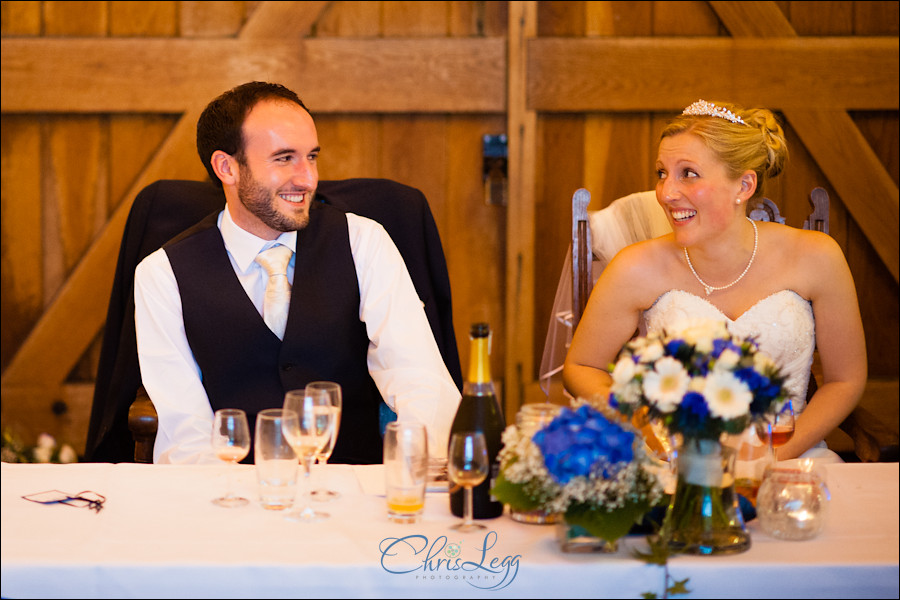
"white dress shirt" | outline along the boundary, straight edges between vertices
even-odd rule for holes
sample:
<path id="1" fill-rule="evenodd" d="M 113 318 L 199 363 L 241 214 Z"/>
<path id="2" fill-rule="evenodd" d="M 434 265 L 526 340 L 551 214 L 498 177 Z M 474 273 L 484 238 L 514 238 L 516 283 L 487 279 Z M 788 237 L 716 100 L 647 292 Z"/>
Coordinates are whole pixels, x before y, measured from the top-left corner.
<path id="1" fill-rule="evenodd" d="M 347 212 L 351 250 L 359 284 L 360 300 L 359 317 L 365 324 L 370 342 L 367 357 L 369 372 L 380 392 L 399 419 L 424 423 L 428 431 L 429 455 L 445 457 L 450 428 L 461 396 L 444 363 L 425 314 L 401 255 L 388 234 L 378 222 Z M 154 463 L 218 462 L 210 446 L 213 412 L 201 380 L 201 374 L 186 338 L 177 283 L 165 250 L 159 249 L 141 262 L 135 271 L 135 321 L 139 359 L 143 383 L 157 411 L 159 426 L 154 448 Z M 296 251 L 297 232 L 286 232 L 270 243 L 236 226 L 227 209 L 220 213 L 218 222 L 232 266 L 241 284 L 261 315 L 267 275 L 254 259 L 259 252 L 279 242 Z M 294 281 L 294 261 L 292 257 L 287 271 L 295 293 L 302 293 L 302 281 Z"/>

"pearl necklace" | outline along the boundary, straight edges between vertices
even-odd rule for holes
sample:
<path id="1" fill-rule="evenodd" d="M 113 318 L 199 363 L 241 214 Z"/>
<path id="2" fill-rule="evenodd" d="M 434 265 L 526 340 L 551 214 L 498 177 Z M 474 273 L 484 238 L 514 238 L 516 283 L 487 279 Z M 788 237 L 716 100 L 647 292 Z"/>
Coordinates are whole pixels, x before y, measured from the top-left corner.
<path id="1" fill-rule="evenodd" d="M 726 285 L 722 286 L 712 286 L 703 281 L 696 271 L 690 259 L 687 247 L 683 248 L 684 254 L 689 267 L 691 271 L 700 284 L 704 287 L 707 297 L 714 291 L 727 289 L 735 285 L 743 279 L 753 263 L 757 252 L 758 244 L 758 229 L 756 223 L 748 217 L 748 220 L 754 228 L 754 247 L 749 261 L 745 268 L 738 278 Z"/>

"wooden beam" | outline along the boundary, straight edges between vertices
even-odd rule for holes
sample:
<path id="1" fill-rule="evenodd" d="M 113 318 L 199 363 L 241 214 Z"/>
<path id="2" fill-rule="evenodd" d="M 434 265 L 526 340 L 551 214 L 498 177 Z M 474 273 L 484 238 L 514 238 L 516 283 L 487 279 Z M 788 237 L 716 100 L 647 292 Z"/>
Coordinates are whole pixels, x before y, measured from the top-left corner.
<path id="1" fill-rule="evenodd" d="M 535 177 L 537 116 L 526 104 L 527 70 L 527 40 L 537 34 L 537 2 L 509 2 L 508 69 L 508 192 L 505 326 L 504 411 L 508 423 L 513 422 L 516 413 L 525 400 L 527 384 L 533 380 L 534 293 Z"/>
<path id="2" fill-rule="evenodd" d="M 773 38 L 778 37 L 793 37 L 797 35 L 791 24 L 780 10 L 776 2 L 767 0 L 754 2 L 728 1 L 710 1 L 709 4 L 732 36 L 739 37 Z"/>
<path id="3" fill-rule="evenodd" d="M 276 38 L 299 39 L 308 35 L 317 20 L 325 13 L 332 3 L 325 1 L 307 1 L 300 3 L 267 1 L 260 4 L 242 28 L 239 37 L 244 40 L 255 39 L 272 39 Z"/>
<path id="4" fill-rule="evenodd" d="M 791 80 L 791 87 L 801 90 L 808 101 L 806 105 L 782 106 L 785 116 L 831 183 L 850 213 L 897 282 L 900 275 L 900 256 L 898 252 L 898 206 L 900 199 L 897 186 L 845 109 L 857 107 L 857 103 L 849 103 L 844 106 L 830 107 L 819 102 L 820 91 Z M 712 7 L 733 36 L 744 39 L 757 38 L 764 43 L 778 43 L 792 39 L 806 45 L 808 38 L 799 39 L 791 24 L 774 2 L 710 2 Z M 891 79 L 896 89 L 898 79 L 897 38 L 853 38 L 875 40 L 888 47 L 887 41 L 893 40 L 892 56 L 880 56 L 874 66 L 881 64 L 882 74 L 880 78 L 870 72 L 865 76 L 883 82 L 884 77 Z M 861 73 L 845 71 L 853 65 L 836 63 L 830 68 L 840 76 L 855 77 Z M 874 90 L 870 85 L 862 85 L 858 94 L 863 97 Z M 896 109 L 897 92 L 894 91 L 894 104 L 882 107 Z M 879 53 L 873 50 L 873 57 Z"/>
<path id="5" fill-rule="evenodd" d="M 543 112 L 644 111 L 679 109 L 700 97 L 729 100 L 740 104 L 757 105 L 763 97 L 767 107 L 774 109 L 814 107 L 828 109 L 897 109 L 900 105 L 900 87 L 898 83 L 898 38 L 787 38 L 781 39 L 673 38 L 535 38 L 528 41 L 528 108 Z"/>
<path id="6" fill-rule="evenodd" d="M 372 39 L 240 39 L 159 39 L 131 38 L 81 39 L 2 39 L 2 109 L 3 113 L 154 112 L 181 112 L 198 104 L 205 105 L 212 97 L 236 85 L 253 80 L 277 81 L 297 91 L 314 113 L 406 113 L 410 112 L 499 113 L 506 111 L 505 39 L 501 38 Z"/>
<path id="7" fill-rule="evenodd" d="M 105 321 L 115 267 L 124 227 L 133 199 L 141 189 L 155 180 L 165 178 L 187 178 L 196 170 L 195 129 L 200 110 L 196 110 L 184 115 L 153 158 L 135 181 L 99 235 L 23 343 L 2 375 L 2 395 L 28 389 L 46 389 L 55 394 Z"/>
<path id="8" fill-rule="evenodd" d="M 847 112 L 839 110 L 834 111 L 791 109 L 784 113 L 810 154 L 822 170 L 896 281 L 900 275 L 900 238 L 897 233 L 900 222 L 900 191 Z"/>

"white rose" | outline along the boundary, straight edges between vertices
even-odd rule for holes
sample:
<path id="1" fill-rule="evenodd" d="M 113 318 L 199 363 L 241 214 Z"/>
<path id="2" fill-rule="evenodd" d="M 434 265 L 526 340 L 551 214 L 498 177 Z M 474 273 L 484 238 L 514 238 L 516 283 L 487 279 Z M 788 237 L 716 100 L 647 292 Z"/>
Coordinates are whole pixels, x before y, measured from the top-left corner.
<path id="1" fill-rule="evenodd" d="M 731 349 L 725 349 L 720 355 L 716 362 L 715 367 L 717 369 L 734 370 L 740 362 L 741 356 Z"/>
<path id="2" fill-rule="evenodd" d="M 768 354 L 759 350 L 753 355 L 754 369 L 758 372 L 763 373 L 769 370 L 773 370 L 777 367 L 774 362 Z"/>
<path id="3" fill-rule="evenodd" d="M 64 464 L 77 462 L 78 458 L 77 454 L 71 446 L 67 444 L 64 444 L 61 449 L 59 453 L 59 461 Z"/>
<path id="4" fill-rule="evenodd" d="M 654 363 L 664 355 L 664 348 L 661 342 L 655 339 L 654 341 L 647 345 L 647 346 L 640 355 L 640 362 L 645 364 L 650 363 Z"/>
<path id="5" fill-rule="evenodd" d="M 697 343 L 705 339 L 710 339 L 729 337 L 726 325 L 724 321 L 702 318 L 688 318 L 677 322 L 670 331 L 670 334 L 675 337 L 680 337 L 693 344 Z"/>
<path id="6" fill-rule="evenodd" d="M 35 462 L 40 463 L 48 463 L 51 461 L 53 449 L 52 447 L 38 446 L 33 449 L 33 454 Z"/>
<path id="7" fill-rule="evenodd" d="M 634 361 L 628 357 L 624 357 L 619 359 L 614 368 L 612 374 L 613 381 L 617 384 L 624 385 L 630 382 L 634 377 L 636 370 Z"/>

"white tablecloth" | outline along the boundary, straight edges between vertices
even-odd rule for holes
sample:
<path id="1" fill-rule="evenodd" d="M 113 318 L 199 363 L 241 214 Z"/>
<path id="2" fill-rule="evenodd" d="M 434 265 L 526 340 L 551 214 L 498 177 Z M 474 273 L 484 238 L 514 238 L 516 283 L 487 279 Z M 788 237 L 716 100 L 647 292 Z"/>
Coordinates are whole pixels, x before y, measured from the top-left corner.
<path id="1" fill-rule="evenodd" d="M 640 597 L 643 592 L 662 593 L 663 569 L 633 559 L 630 550 L 646 546 L 642 537 L 628 537 L 612 555 L 583 555 L 560 553 L 552 527 L 520 524 L 506 516 L 486 522 L 486 533 L 459 534 L 448 527 L 457 521 L 449 512 L 446 493 L 428 494 L 423 521 L 412 526 L 388 522 L 383 500 L 366 483 L 381 468 L 329 465 L 320 472 L 323 482 L 344 494 L 339 501 L 315 505 L 331 513 L 331 519 L 318 523 L 287 522 L 283 513 L 262 510 L 258 505 L 253 467 L 236 467 L 235 488 L 253 501 L 246 508 L 226 509 L 215 506 L 209 500 L 225 490 L 227 466 L 178 466 L 122 464 L 2 465 L 2 598 L 61 597 L 109 598 L 186 597 Z M 816 539 L 803 542 L 778 541 L 763 534 L 754 520 L 749 524 L 753 545 L 747 553 L 722 557 L 677 556 L 669 562 L 673 579 L 689 579 L 690 598 L 763 597 L 898 598 L 898 464 L 831 464 L 826 468 L 832 499 L 825 531 Z M 75 493 L 88 489 L 107 496 L 105 507 L 99 514 L 83 508 L 29 503 L 20 496 L 52 489 Z"/>

